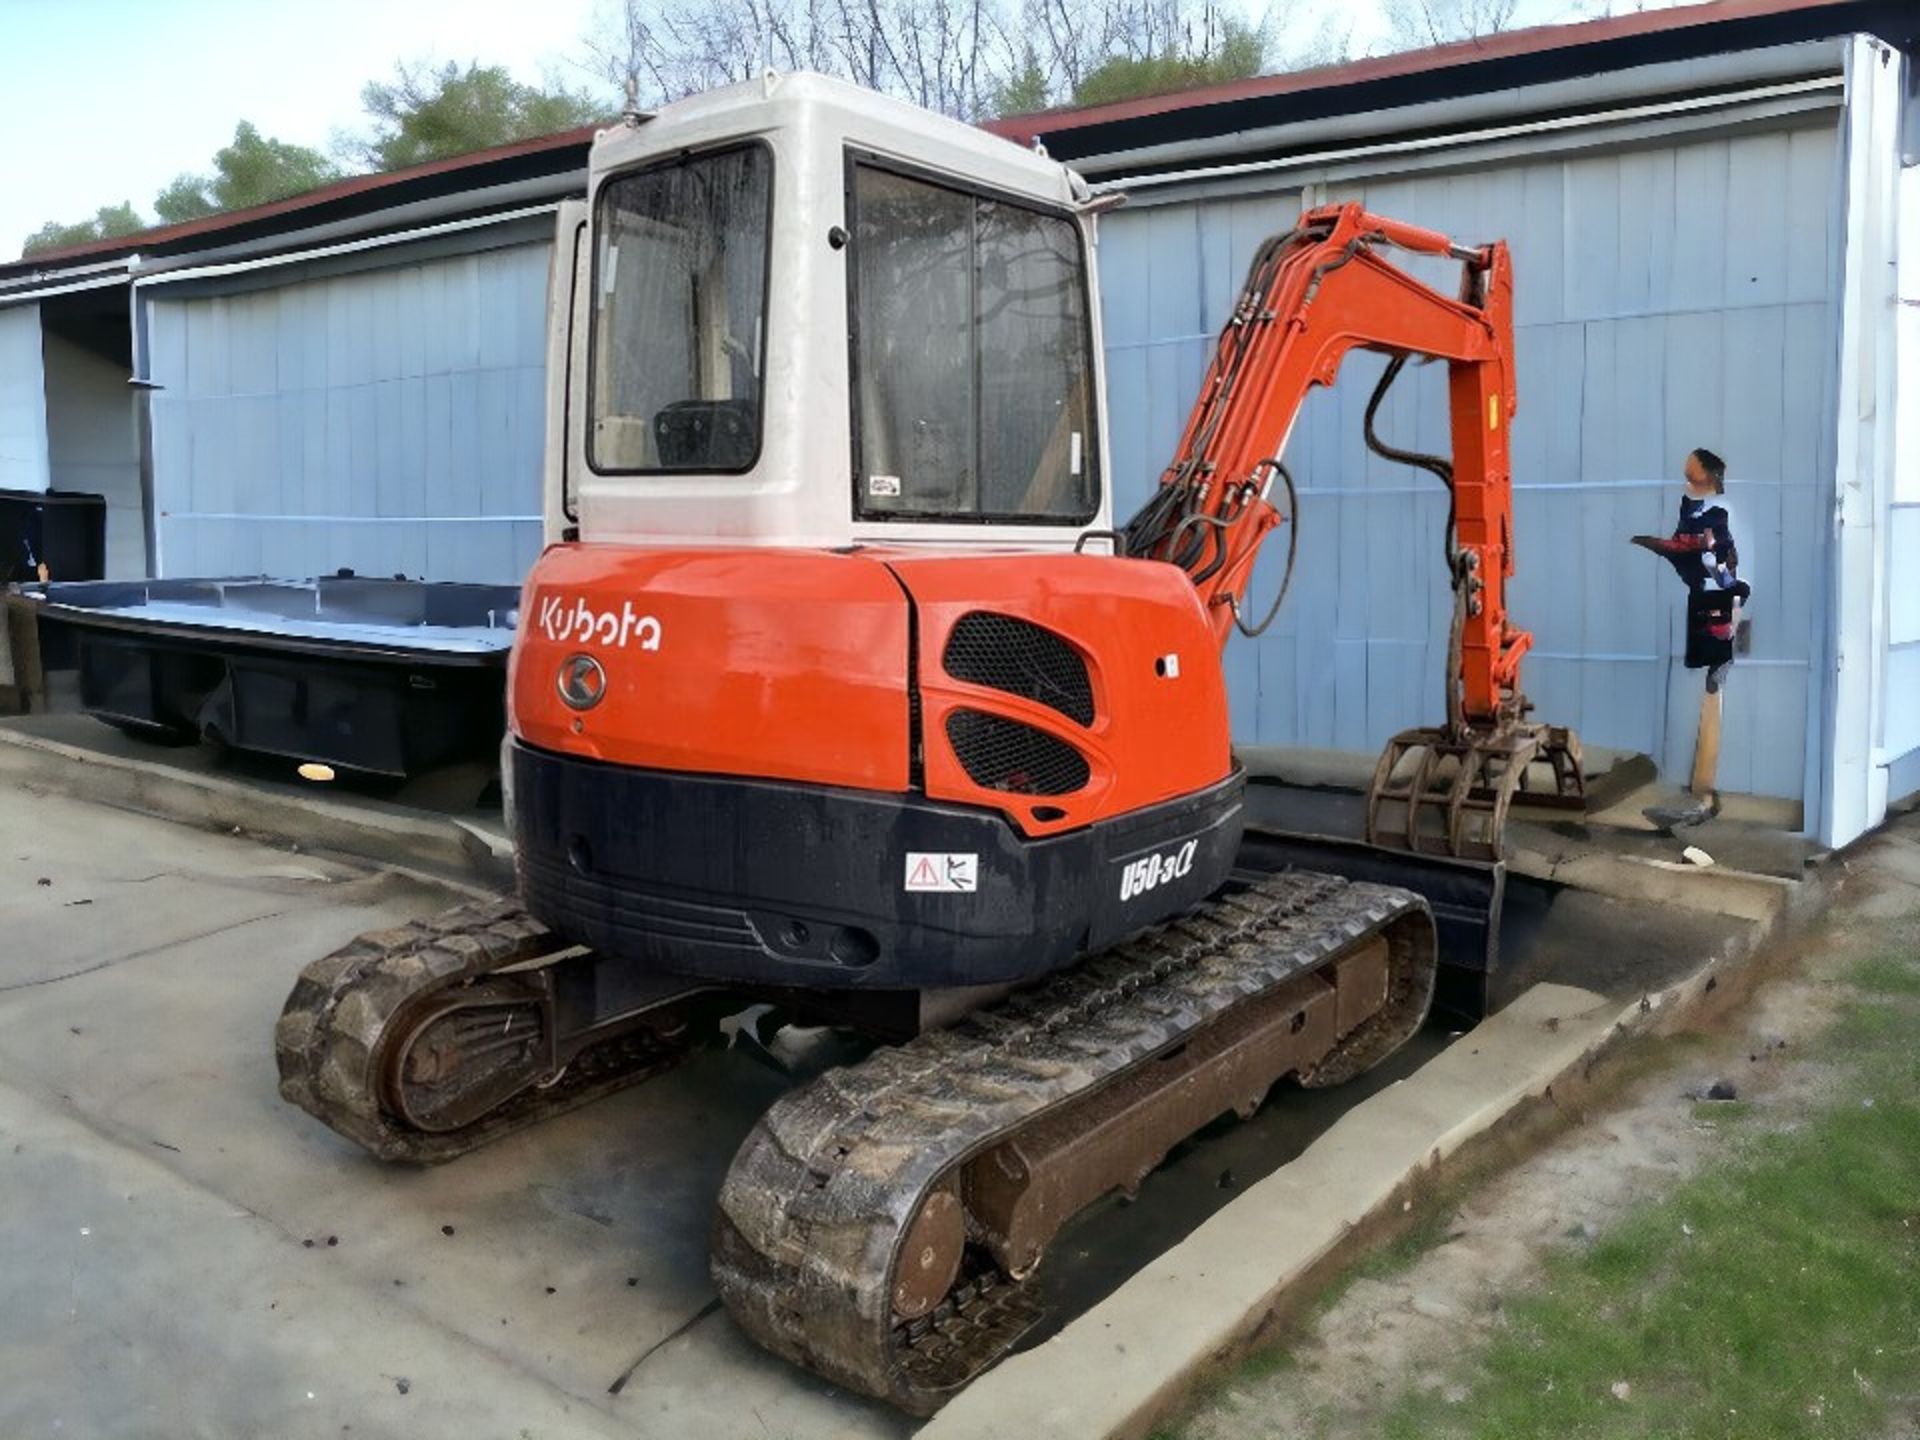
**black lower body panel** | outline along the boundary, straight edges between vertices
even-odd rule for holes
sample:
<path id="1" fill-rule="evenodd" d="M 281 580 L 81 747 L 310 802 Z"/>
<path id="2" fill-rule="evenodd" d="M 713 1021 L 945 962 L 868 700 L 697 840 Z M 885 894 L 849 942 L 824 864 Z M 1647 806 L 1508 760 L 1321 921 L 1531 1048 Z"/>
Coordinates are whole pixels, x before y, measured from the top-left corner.
<path id="1" fill-rule="evenodd" d="M 1232 870 L 1244 823 L 1239 772 L 1204 791 L 1057 836 L 1030 840 L 998 812 L 926 800 L 925 796 L 616 766 L 544 751 L 514 741 L 509 748 L 512 813 L 523 902 L 534 916 L 569 939 L 635 962 L 717 983 L 802 989 L 923 990 L 1012 983 L 1039 976 L 1198 903 L 1222 884 Z"/>

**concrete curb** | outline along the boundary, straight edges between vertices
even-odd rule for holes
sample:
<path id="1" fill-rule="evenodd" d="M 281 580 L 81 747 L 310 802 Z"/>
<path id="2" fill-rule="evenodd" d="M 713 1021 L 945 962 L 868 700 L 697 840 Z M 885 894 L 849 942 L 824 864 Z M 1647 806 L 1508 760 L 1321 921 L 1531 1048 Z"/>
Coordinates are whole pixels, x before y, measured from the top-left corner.
<path id="1" fill-rule="evenodd" d="M 1686 863 L 1596 851 L 1559 858 L 1521 847 L 1509 853 L 1508 866 L 1512 873 L 1626 901 L 1659 903 L 1768 925 L 1780 915 L 1804 882 L 1722 866 L 1698 867 Z"/>
<path id="2" fill-rule="evenodd" d="M 502 883 L 501 865 L 484 837 L 454 820 L 366 800 L 343 802 L 318 793 L 287 793 L 245 781 L 185 771 L 172 766 L 93 751 L 20 730 L 0 726 L 0 773 L 26 787 L 205 828 L 240 831 L 300 845 L 303 849 L 345 855 L 394 866 L 441 872 L 494 886 Z M 503 878 L 512 881 L 509 861 Z"/>
<path id="3" fill-rule="evenodd" d="M 1769 914 L 1732 940 L 1700 969 L 1665 989 L 1618 1008 L 1591 992 L 1555 985 L 1537 986 L 1408 1078 L 1355 1107 L 1296 1159 L 1250 1189 L 1051 1340 L 1004 1362 L 967 1388 L 917 1434 L 923 1440 L 1087 1440 L 1142 1436 L 1205 1374 L 1236 1357 L 1270 1319 L 1329 1279 L 1395 1223 L 1443 1173 L 1458 1173 L 1534 1117 L 1547 1124 L 1635 1041 L 1682 1028 L 1744 988 L 1723 983 L 1764 945 L 1803 924 L 1826 906 L 1828 887 L 1814 878 L 1779 895 Z"/>

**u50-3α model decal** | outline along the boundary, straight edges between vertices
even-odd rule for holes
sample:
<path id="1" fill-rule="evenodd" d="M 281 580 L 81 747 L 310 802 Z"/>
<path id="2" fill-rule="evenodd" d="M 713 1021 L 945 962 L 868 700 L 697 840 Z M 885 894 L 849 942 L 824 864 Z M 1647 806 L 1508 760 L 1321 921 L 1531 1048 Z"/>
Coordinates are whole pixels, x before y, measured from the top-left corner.
<path id="1" fill-rule="evenodd" d="M 1197 852 L 1198 838 L 1187 840 L 1177 848 L 1144 856 L 1127 864 L 1121 873 L 1120 900 L 1126 902 L 1151 891 L 1168 882 L 1187 875 L 1191 871 Z"/>

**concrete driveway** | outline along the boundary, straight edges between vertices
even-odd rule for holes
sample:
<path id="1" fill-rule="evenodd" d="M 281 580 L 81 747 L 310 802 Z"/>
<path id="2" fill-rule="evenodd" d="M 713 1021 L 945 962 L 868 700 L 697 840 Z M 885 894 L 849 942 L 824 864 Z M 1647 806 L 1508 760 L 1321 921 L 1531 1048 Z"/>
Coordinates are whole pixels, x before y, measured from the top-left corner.
<path id="1" fill-rule="evenodd" d="M 271 1027 L 298 967 L 358 932 L 436 910 L 456 898 L 436 885 L 11 787 L 0 792 L 0 1436 L 48 1436 L 901 1436 L 911 1424 L 757 1351 L 716 1308 L 704 1261 L 712 1196 L 739 1140 L 784 1081 L 740 1055 L 713 1051 L 673 1074 L 437 1170 L 384 1168 L 276 1097 Z"/>

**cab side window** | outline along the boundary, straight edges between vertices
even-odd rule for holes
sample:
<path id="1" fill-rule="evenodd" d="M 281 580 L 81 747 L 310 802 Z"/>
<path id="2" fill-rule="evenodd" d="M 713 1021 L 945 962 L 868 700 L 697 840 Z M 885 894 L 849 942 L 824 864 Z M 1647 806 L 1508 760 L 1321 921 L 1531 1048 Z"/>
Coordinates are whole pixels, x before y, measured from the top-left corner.
<path id="1" fill-rule="evenodd" d="M 1084 523 L 1097 509 L 1091 355 L 1081 231 L 1069 218 L 861 161 L 854 163 L 851 271 L 857 513 L 866 518 Z"/>

